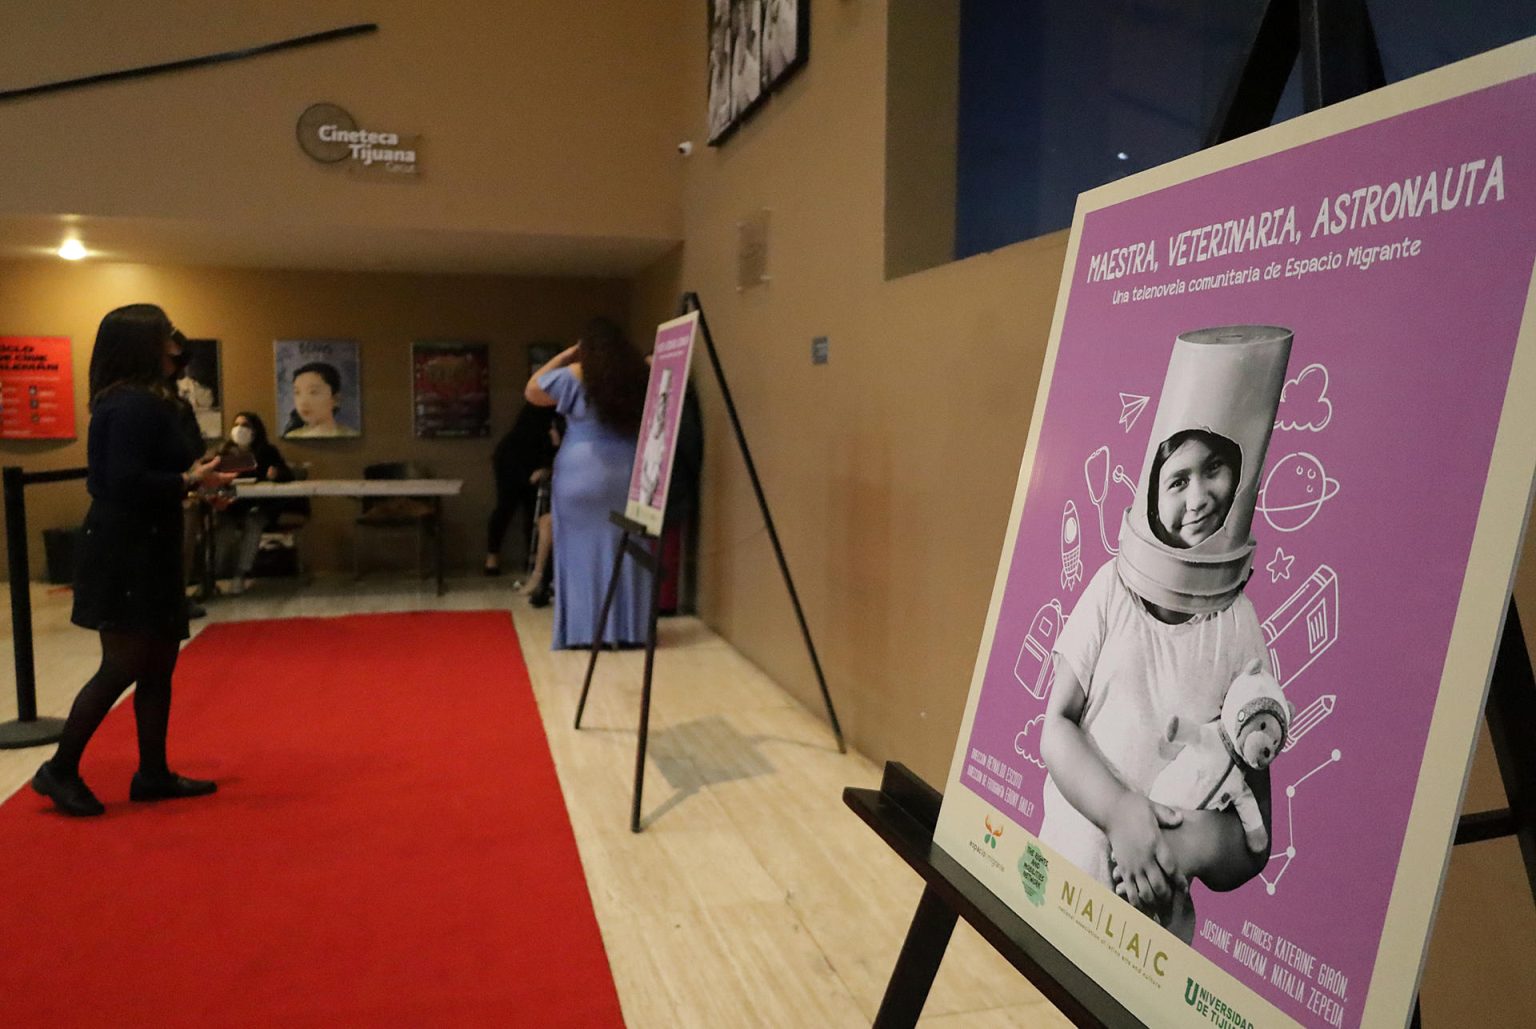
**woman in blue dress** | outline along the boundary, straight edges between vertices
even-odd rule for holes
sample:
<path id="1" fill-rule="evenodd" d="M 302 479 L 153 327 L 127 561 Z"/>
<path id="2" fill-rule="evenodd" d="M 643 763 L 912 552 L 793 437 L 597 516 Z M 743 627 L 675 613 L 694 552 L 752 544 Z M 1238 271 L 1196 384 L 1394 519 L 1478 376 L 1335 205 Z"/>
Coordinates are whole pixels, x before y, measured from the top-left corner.
<path id="1" fill-rule="evenodd" d="M 625 510 L 649 370 L 618 325 L 601 317 L 587 324 L 578 343 L 557 355 L 535 373 L 524 392 L 532 404 L 554 408 L 567 419 L 567 431 L 554 462 L 551 501 L 555 547 L 555 589 L 553 649 L 588 647 L 598 638 L 597 623 L 622 534 L 609 520 L 609 513 Z M 642 645 L 645 641 L 649 616 L 647 583 L 634 561 L 622 564 L 619 582 L 600 642 L 615 645 Z"/>

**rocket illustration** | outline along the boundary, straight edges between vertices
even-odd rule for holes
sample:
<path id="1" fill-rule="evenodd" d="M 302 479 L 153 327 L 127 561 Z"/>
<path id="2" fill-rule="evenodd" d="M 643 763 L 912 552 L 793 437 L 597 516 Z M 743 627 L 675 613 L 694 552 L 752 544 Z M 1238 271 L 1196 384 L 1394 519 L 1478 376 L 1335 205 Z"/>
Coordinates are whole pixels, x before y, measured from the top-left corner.
<path id="1" fill-rule="evenodd" d="M 1060 539 L 1062 560 L 1061 587 L 1070 590 L 1083 578 L 1083 566 L 1081 558 L 1081 524 L 1074 501 L 1068 498 L 1063 511 Z"/>

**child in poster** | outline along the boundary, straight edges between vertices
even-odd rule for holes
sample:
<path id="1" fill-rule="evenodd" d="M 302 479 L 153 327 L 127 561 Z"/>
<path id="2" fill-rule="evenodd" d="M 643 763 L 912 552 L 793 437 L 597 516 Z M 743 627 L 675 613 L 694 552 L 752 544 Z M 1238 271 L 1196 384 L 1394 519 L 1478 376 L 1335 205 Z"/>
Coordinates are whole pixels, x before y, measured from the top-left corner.
<path id="1" fill-rule="evenodd" d="M 1265 659 L 1264 638 L 1252 603 L 1243 593 L 1255 544 L 1250 534 L 1258 481 L 1283 383 L 1292 334 L 1282 329 L 1243 326 L 1182 334 L 1175 345 L 1136 502 L 1124 514 L 1117 555 L 1104 563 L 1081 595 L 1054 647 L 1055 685 L 1046 709 L 1041 746 L 1048 772 L 1040 837 L 1103 884 L 1112 886 L 1188 943 L 1196 925 L 1187 881 L 1196 877 L 1216 888 L 1234 888 L 1258 874 L 1270 855 L 1246 844 L 1232 812 L 1187 811 L 1150 801 L 1147 794 L 1172 756 L 1164 730 L 1172 718 L 1194 726 L 1218 720 L 1228 690 L 1252 662 Z M 1267 834 L 1270 813 L 1267 769 L 1252 781 Z"/>
<path id="2" fill-rule="evenodd" d="M 666 434 L 672 379 L 672 369 L 664 368 L 659 371 L 659 382 L 654 407 L 643 435 L 640 483 L 640 501 L 648 507 L 659 507 L 658 496 L 662 482 L 661 471 L 667 439 Z"/>

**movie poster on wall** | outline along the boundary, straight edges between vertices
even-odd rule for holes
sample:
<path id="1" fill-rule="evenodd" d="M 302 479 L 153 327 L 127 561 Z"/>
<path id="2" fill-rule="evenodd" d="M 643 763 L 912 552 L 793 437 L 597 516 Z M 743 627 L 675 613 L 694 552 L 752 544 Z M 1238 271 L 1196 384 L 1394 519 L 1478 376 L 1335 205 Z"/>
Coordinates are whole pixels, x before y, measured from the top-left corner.
<path id="1" fill-rule="evenodd" d="M 277 340 L 275 344 L 276 410 L 281 426 L 280 436 L 285 439 L 357 437 L 361 435 L 360 344 L 351 340 Z"/>
<path id="2" fill-rule="evenodd" d="M 1423 76 L 1081 196 L 1026 452 L 936 837 L 942 847 L 1147 1024 L 1344 1027 L 1406 1024 L 1497 645 L 1536 465 L 1536 336 L 1530 311 L 1536 242 L 1536 45 L 1527 42 Z"/>
<path id="3" fill-rule="evenodd" d="M 76 439 L 71 343 L 68 337 L 44 336 L 0 336 L 0 439 Z"/>
<path id="4" fill-rule="evenodd" d="M 412 344 L 413 415 L 416 437 L 424 439 L 485 437 L 490 434 L 490 382 L 488 345 L 480 342 L 419 341 Z"/>
<path id="5" fill-rule="evenodd" d="M 223 435 L 220 363 L 220 344 L 217 339 L 186 339 L 182 345 L 185 361 L 176 378 L 177 393 L 194 409 L 203 439 L 220 439 Z"/>
<path id="6" fill-rule="evenodd" d="M 630 481 L 626 517 L 645 526 L 653 534 L 660 534 L 663 522 L 683 403 L 699 321 L 698 311 L 657 326 L 639 441 Z"/>

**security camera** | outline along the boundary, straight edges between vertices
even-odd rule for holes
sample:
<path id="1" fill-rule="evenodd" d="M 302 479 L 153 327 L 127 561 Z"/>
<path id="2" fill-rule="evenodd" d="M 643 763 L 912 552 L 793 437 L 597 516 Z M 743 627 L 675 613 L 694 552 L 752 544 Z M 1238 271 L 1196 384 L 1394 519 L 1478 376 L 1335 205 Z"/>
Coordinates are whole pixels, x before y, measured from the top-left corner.
<path id="1" fill-rule="evenodd" d="M 677 146 L 677 152 L 682 156 L 690 156 L 693 150 L 693 142 L 686 140 L 681 142 Z"/>

